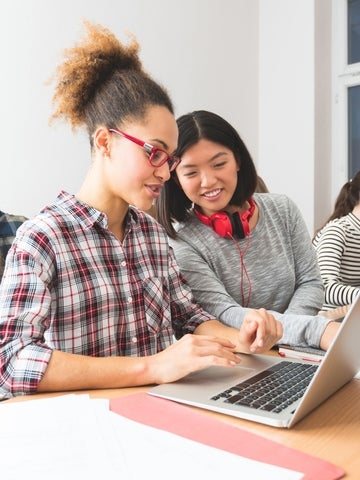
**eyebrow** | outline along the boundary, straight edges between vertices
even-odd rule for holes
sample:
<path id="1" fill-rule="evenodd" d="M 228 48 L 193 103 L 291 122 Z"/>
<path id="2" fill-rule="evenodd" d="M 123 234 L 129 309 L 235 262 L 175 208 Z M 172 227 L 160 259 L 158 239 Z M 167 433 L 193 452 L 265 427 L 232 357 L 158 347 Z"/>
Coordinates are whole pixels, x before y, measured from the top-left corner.
<path id="1" fill-rule="evenodd" d="M 152 144 L 152 142 L 156 142 L 160 144 L 162 144 L 161 145 L 165 151 L 169 152 L 169 146 L 163 141 L 159 139 L 155 138 L 154 139 L 150 139 L 150 144 Z M 168 153 L 170 156 L 175 154 L 176 149 L 169 153 Z M 149 143 L 148 141 L 147 143 Z"/>
<path id="2" fill-rule="evenodd" d="M 163 141 L 159 139 L 155 138 L 153 139 L 151 139 L 150 142 L 146 142 L 149 143 L 156 142 L 162 145 L 163 148 L 168 150 L 169 148 L 169 146 Z"/>

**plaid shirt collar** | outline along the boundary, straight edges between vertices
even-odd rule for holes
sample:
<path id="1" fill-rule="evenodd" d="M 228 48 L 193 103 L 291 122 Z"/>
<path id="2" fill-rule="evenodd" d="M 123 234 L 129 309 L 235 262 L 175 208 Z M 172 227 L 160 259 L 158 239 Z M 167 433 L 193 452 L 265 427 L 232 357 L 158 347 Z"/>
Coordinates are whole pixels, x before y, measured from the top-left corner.
<path id="1" fill-rule="evenodd" d="M 84 228 L 88 229 L 92 228 L 95 224 L 99 224 L 100 227 L 106 229 L 108 226 L 108 220 L 106 214 L 82 202 L 75 197 L 75 195 L 70 194 L 63 190 L 62 190 L 57 197 L 58 203 L 57 202 L 58 207 L 71 214 Z M 129 206 L 126 222 L 128 228 L 133 228 L 138 224 L 139 218 L 136 208 Z"/>

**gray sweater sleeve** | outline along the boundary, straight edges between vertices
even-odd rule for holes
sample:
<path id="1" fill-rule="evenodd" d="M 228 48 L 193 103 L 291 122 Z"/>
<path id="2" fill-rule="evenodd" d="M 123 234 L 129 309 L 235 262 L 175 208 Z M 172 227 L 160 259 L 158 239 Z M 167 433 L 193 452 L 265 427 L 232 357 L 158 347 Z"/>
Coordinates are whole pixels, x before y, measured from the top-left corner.
<path id="1" fill-rule="evenodd" d="M 332 321 L 323 316 L 317 315 L 318 316 L 289 314 L 282 314 L 269 310 L 269 312 L 273 314 L 275 318 L 281 322 L 283 326 L 283 336 L 278 343 L 283 343 L 291 345 L 310 346 L 317 348 L 319 348 L 321 338 L 328 323 Z M 226 316 L 221 321 L 227 325 L 238 329 L 246 314 L 249 309 L 238 306 L 235 306 L 228 310 Z"/>

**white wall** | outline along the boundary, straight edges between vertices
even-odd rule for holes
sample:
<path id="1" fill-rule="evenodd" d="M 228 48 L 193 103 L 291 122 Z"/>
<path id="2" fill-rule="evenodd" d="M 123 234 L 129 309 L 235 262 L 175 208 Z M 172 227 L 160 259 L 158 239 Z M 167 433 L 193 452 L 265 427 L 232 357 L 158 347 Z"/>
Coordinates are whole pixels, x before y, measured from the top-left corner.
<path id="1" fill-rule="evenodd" d="M 1 167 L 0 210 L 32 216 L 44 205 L 52 201 L 62 187 L 75 194 L 90 162 L 88 143 L 84 133 L 72 133 L 70 127 L 60 124 L 48 127 L 53 85 L 44 85 L 61 59 L 62 50 L 77 41 L 84 31 L 80 21 L 84 18 L 105 25 L 123 40 L 127 40 L 126 31 L 134 33 L 142 46 L 141 55 L 145 68 L 167 88 L 173 99 L 177 115 L 201 108 L 213 110 L 227 118 L 238 129 L 256 159 L 257 155 L 258 133 L 258 0 L 154 0 L 150 1 L 142 0 L 64 0 L 57 2 L 50 0 L 14 0 L 2 3 L 0 22 L 0 53 L 1 57 L 0 96 Z"/>
<path id="2" fill-rule="evenodd" d="M 286 0 L 260 0 L 260 44 L 259 63 L 260 67 L 259 104 L 259 158 L 258 167 L 271 190 L 288 194 L 300 207 L 310 230 L 313 222 L 314 160 L 314 9 L 313 0 L 302 0 L 298 2 Z"/>
<path id="3" fill-rule="evenodd" d="M 235 126 L 249 147 L 259 171 L 271 190 L 288 194 L 298 204 L 311 234 L 332 208 L 329 188 L 331 161 L 330 157 L 331 129 L 330 95 L 331 87 L 331 0 L 151 0 L 63 0 L 59 2 L 48 0 L 13 0 L 3 3 L 0 20 L 0 49 L 2 72 L 0 76 L 0 129 L 2 142 L 1 159 L 0 210 L 32 216 L 44 205 L 52 201 L 61 188 L 75 194 L 90 162 L 88 140 L 82 132 L 73 133 L 67 125 L 48 126 L 53 86 L 44 84 L 62 58 L 60 53 L 80 38 L 84 31 L 80 20 L 85 18 L 109 27 L 117 36 L 126 41 L 126 31 L 134 32 L 141 45 L 141 58 L 146 69 L 167 88 L 174 102 L 177 116 L 195 109 L 210 109 L 222 115 Z"/>
<path id="4" fill-rule="evenodd" d="M 315 138 L 314 187 L 314 229 L 318 229 L 325 222 L 333 208 L 335 200 L 341 187 L 346 180 L 342 178 L 338 179 L 336 189 L 332 188 L 334 181 L 334 162 L 335 153 L 332 147 L 333 139 L 337 137 L 338 131 L 333 125 L 333 108 L 335 104 L 333 92 L 333 53 L 332 48 L 334 44 L 332 36 L 332 18 L 334 14 L 334 21 L 339 21 L 332 9 L 332 3 L 328 0 L 315 0 L 315 127 L 314 134 Z M 342 155 L 341 160 L 344 160 Z"/>

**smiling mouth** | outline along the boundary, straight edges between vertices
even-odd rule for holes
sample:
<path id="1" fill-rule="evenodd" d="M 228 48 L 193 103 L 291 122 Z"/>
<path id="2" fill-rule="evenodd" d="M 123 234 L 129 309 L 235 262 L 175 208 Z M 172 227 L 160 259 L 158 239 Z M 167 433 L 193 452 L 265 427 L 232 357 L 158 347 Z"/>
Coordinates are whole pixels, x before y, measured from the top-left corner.
<path id="1" fill-rule="evenodd" d="M 207 192 L 201 195 L 206 198 L 211 198 L 215 197 L 221 193 L 221 189 L 217 189 L 210 192 Z"/>
<path id="2" fill-rule="evenodd" d="M 147 186 L 152 192 L 156 193 L 160 193 L 160 192 L 162 188 L 162 186 L 158 186 L 148 185 Z"/>
<path id="3" fill-rule="evenodd" d="M 159 197 L 162 189 L 162 185 L 146 185 L 147 191 L 148 189 L 148 194 L 154 199 Z"/>

